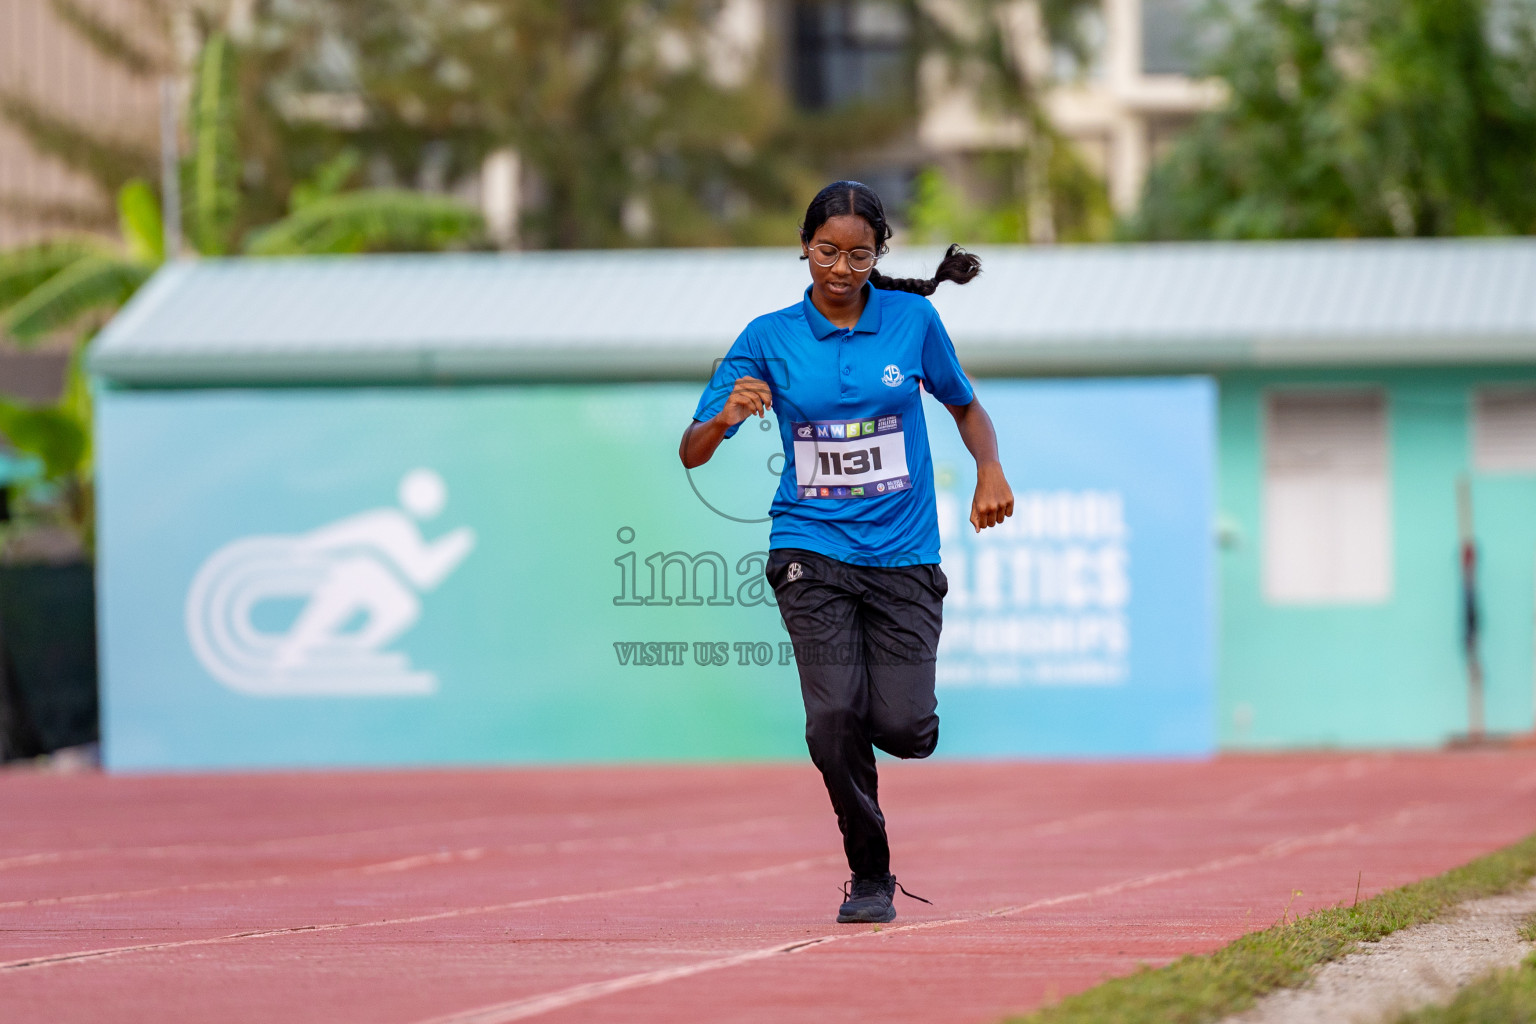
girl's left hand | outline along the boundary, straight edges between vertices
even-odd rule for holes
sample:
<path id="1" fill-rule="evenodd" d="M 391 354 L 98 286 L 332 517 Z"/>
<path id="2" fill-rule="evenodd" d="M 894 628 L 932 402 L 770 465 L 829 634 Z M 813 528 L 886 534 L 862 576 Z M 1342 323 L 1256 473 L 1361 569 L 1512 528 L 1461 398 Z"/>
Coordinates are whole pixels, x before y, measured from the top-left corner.
<path id="1" fill-rule="evenodd" d="M 989 527 L 1000 525 L 1006 517 L 1011 516 L 1014 510 L 1014 496 L 999 463 L 991 462 L 978 465 L 977 484 L 969 520 L 977 532 Z"/>

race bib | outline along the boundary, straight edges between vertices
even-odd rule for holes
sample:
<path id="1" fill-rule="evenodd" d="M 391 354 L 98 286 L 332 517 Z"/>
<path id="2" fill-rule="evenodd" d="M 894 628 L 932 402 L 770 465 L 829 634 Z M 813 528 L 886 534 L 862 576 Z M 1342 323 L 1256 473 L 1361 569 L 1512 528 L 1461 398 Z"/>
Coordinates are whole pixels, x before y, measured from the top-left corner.
<path id="1" fill-rule="evenodd" d="M 798 493 L 803 498 L 852 499 L 874 497 L 910 488 L 901 415 L 887 415 L 859 421 L 799 422 L 792 424 Z"/>

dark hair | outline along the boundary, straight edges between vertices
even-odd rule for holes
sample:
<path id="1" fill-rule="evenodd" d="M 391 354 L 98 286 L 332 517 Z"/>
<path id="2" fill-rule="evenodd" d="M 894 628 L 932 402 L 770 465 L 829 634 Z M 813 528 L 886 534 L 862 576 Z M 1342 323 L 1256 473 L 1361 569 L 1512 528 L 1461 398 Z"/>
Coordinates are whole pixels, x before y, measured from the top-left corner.
<path id="1" fill-rule="evenodd" d="M 869 186 L 857 181 L 841 180 L 828 185 L 818 192 L 809 205 L 800 231 L 803 244 L 809 245 L 817 230 L 832 217 L 850 215 L 862 217 L 874 231 L 877 255 L 883 255 L 889 250 L 887 243 L 892 234 L 880 198 Z M 952 243 L 931 279 L 893 278 L 881 274 L 877 269 L 872 271 L 868 282 L 876 288 L 911 292 L 930 296 L 943 280 L 963 285 L 976 277 L 982 267 L 979 258 Z"/>

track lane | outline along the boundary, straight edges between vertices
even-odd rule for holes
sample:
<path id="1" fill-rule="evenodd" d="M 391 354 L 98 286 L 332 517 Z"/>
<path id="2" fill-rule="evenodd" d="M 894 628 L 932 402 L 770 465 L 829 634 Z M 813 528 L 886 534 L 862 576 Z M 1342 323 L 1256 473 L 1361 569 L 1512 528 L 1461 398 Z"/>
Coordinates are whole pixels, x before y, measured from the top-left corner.
<path id="1" fill-rule="evenodd" d="M 689 971 L 540 1012 L 552 1021 L 587 1019 L 585 1013 L 636 1021 L 677 1019 L 680 1006 L 696 1020 L 784 1020 L 817 1005 L 838 1021 L 834 978 L 872 972 L 925 1021 L 985 1019 L 957 1013 L 982 1004 L 1013 1008 L 1044 997 L 1039 976 L 1018 976 L 1020 952 L 1037 954 L 1067 987 L 1152 955 L 1198 947 L 1244 931 L 1242 912 L 1283 897 L 1298 870 L 1310 897 L 1320 877 L 1353 884 L 1356 852 L 1429 872 L 1496 845 L 1529 826 L 1534 759 L 1374 758 L 1231 759 L 1208 766 L 891 765 L 887 787 L 904 879 L 950 908 L 929 918 L 918 904 L 903 904 L 902 931 L 805 947 L 805 941 L 834 933 L 828 921 L 838 857 L 791 867 L 791 858 L 713 875 L 665 871 L 692 858 L 738 860 L 759 840 L 781 852 L 836 853 L 820 801 L 797 808 L 779 770 L 754 790 L 753 811 L 788 815 L 781 836 L 754 833 L 697 849 L 660 847 L 606 867 L 602 850 L 511 865 L 559 901 L 494 911 L 500 901 L 466 899 L 489 878 L 485 859 L 414 866 L 339 888 L 322 879 L 276 886 L 224 906 L 212 892 L 53 908 L 30 928 L 138 923 L 146 913 L 187 918 L 182 931 L 209 909 L 255 921 L 279 901 L 291 911 L 366 897 L 400 910 L 453 897 L 460 905 L 427 914 L 385 914 L 376 928 L 349 927 L 144 948 L 47 970 L 0 971 L 0 1002 L 53 1021 L 91 1020 L 110 1005 L 114 1020 L 249 1020 L 414 1022 L 658 972 Z M 1102 894 L 1104 887 L 1250 855 L 1272 843 L 1366 822 L 1359 808 L 1399 813 L 1430 802 L 1461 811 L 1443 819 L 1413 818 L 1377 832 Z M 735 805 L 714 795 L 669 813 L 659 799 L 645 806 L 658 825 Z M 791 946 L 799 948 L 705 971 L 691 966 Z M 569 883 L 604 872 L 632 883 L 578 890 Z M 745 878 L 758 866 L 786 868 L 782 874 Z M 938 1007 L 920 996 L 925 987 L 947 995 Z"/>
<path id="2" fill-rule="evenodd" d="M 488 851 L 481 847 L 319 872 L 301 872 L 227 882 L 194 883 L 148 890 L 111 892 L 13 902 L 9 907 L 35 910 L 58 904 L 143 899 L 147 897 L 232 892 L 242 889 L 340 885 L 353 878 L 396 870 L 453 865 L 482 860 Z M 1046 838 L 1063 833 L 1153 817 L 1211 812 L 1197 804 L 1161 811 L 1149 810 L 1138 802 L 1128 806 L 999 830 L 990 827 L 978 834 L 951 836 L 937 842 L 940 847 L 958 848 L 984 841 L 990 843 Z M 634 855 L 659 841 L 689 837 L 705 846 L 704 840 L 749 830 L 755 826 L 787 820 L 780 816 L 689 829 L 665 830 L 640 836 L 523 844 L 505 849 L 510 852 L 535 855 L 553 853 L 565 858 L 576 852 L 598 852 L 604 854 L 603 868 L 617 863 L 610 855 L 621 851 Z M 1265 799 L 1278 798 L 1362 774 L 1359 760 L 1310 770 L 1240 791 L 1213 809 L 1218 813 L 1235 813 Z M 265 927 L 243 927 L 227 935 L 203 934 L 195 940 L 198 945 L 334 931 L 350 925 L 372 927 L 441 919 L 430 912 L 381 920 L 272 922 Z M 98 955 L 181 947 L 172 942 L 159 941 L 88 950 L 67 950 L 17 957 L 0 964 L 42 965 L 69 962 Z M 501 901 L 465 911 L 491 913 L 515 907 L 541 906 L 550 896 L 540 895 L 519 900 Z M 939 820 L 929 822 L 923 832 L 940 832 L 957 804 L 946 800 Z M 602 891 L 616 895 L 653 890 L 616 884 Z M 962 820 L 973 820 L 978 807 L 959 803 Z M 921 826 L 926 813 L 923 808 L 913 808 L 914 824 Z M 911 845 L 916 853 L 934 841 L 922 839 Z M 13 925 L 22 921 L 0 915 L 0 922 Z M 691 882 L 686 878 L 665 883 L 669 887 Z M 801 855 L 816 847 L 802 844 Z"/>

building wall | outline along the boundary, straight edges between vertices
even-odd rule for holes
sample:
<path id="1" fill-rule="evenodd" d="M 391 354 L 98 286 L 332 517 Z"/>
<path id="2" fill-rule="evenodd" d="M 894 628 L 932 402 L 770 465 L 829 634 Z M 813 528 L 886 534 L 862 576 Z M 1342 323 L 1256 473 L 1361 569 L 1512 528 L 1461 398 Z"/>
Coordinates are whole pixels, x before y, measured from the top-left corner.
<path id="1" fill-rule="evenodd" d="M 1219 105 L 1224 94 L 1219 84 L 1194 77 L 1198 4 L 1190 0 L 1104 0 L 1090 15 L 1089 39 L 1095 48 L 1088 66 L 1081 67 L 1049 42 L 1036 5 L 1024 5 L 1018 28 L 1023 64 L 1050 81 L 1043 95 L 1045 110 L 1057 131 L 1074 144 L 1090 168 L 1103 177 L 1114 210 L 1124 215 L 1136 209 L 1150 166 L 1200 113 Z M 1026 138 L 1022 125 L 986 114 L 967 91 L 933 78 L 922 83 L 923 111 L 918 128 L 919 141 L 930 156 L 974 154 L 1017 146 Z"/>
<path id="2" fill-rule="evenodd" d="M 1483 622 L 1487 728 L 1494 732 L 1525 732 L 1533 727 L 1533 619 L 1536 615 L 1536 475 L 1473 473 L 1471 427 L 1472 397 L 1478 386 L 1536 381 L 1536 368 L 1486 368 L 1242 372 L 1221 377 L 1219 408 L 1219 504 L 1224 542 L 1218 561 L 1220 582 L 1218 742 L 1226 748 L 1437 745 L 1467 728 L 1467 677 L 1462 655 L 1457 479 L 1470 473 L 1474 529 L 1480 550 L 1479 585 Z M 1266 602 L 1262 585 L 1264 437 L 1264 395 L 1269 388 L 1379 386 L 1386 392 L 1393 564 L 1390 597 L 1380 604 L 1279 606 Z"/>
<path id="3" fill-rule="evenodd" d="M 158 140 L 158 97 L 156 81 L 131 75 L 103 58 L 55 15 L 46 0 L 0 0 L 0 87 L 22 93 L 78 122 L 110 133 L 153 154 Z M 52 157 L 37 153 L 20 133 L 0 119 L 0 249 L 57 233 L 62 229 L 115 230 L 115 215 L 110 201 L 91 182 Z M 153 44 L 157 37 L 141 3 L 131 0 L 79 0 L 81 6 L 128 30 L 133 36 Z"/>

